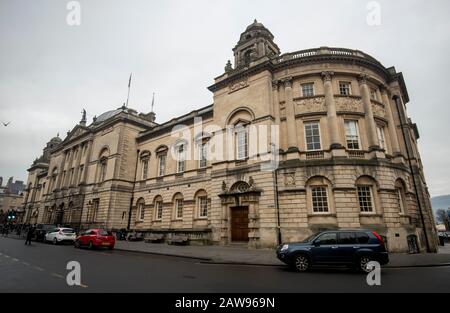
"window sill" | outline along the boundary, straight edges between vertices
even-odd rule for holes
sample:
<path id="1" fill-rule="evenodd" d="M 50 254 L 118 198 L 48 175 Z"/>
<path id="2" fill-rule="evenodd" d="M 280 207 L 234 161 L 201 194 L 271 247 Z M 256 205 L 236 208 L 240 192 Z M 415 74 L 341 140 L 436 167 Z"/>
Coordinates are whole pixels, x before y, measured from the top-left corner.
<path id="1" fill-rule="evenodd" d="M 181 218 L 176 218 L 178 219 L 173 219 L 170 221 L 175 222 L 181 222 L 184 220 Z"/>
<path id="2" fill-rule="evenodd" d="M 198 217 L 193 219 L 195 220 L 193 221 L 207 221 L 208 219 L 208 217 Z"/>
<path id="3" fill-rule="evenodd" d="M 380 217 L 384 216 L 382 214 L 378 214 L 374 212 L 375 213 L 367 212 L 362 212 L 358 215 L 360 215 L 360 217 Z"/>
<path id="4" fill-rule="evenodd" d="M 309 215 L 308 213 L 308 218 L 315 217 L 332 217 L 336 218 L 337 216 L 336 214 L 332 213 L 310 213 Z"/>

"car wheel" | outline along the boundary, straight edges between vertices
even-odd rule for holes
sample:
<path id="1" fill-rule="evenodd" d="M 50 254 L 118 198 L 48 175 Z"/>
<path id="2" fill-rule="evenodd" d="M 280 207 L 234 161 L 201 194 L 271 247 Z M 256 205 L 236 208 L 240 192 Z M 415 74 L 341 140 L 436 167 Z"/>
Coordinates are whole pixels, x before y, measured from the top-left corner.
<path id="1" fill-rule="evenodd" d="M 94 247 L 92 242 L 93 241 L 89 242 L 88 247 L 88 249 L 93 249 L 93 247 Z"/>
<path id="2" fill-rule="evenodd" d="M 300 272 L 304 272 L 308 270 L 310 267 L 310 262 L 309 258 L 305 255 L 304 254 L 300 254 L 296 256 L 295 255 L 294 263 L 295 269 Z"/>
<path id="3" fill-rule="evenodd" d="M 358 270 L 364 273 L 370 273 L 371 271 L 371 269 L 367 266 L 369 262 L 373 261 L 372 260 L 369 256 L 365 255 L 360 257 L 359 256 L 358 266 Z"/>
<path id="4" fill-rule="evenodd" d="M 80 248 L 80 243 L 77 239 L 74 243 L 74 247 L 76 248 Z"/>
<path id="5" fill-rule="evenodd" d="M 56 245 L 58 244 L 58 242 L 57 238 L 54 238 L 53 240 L 53 244 Z"/>

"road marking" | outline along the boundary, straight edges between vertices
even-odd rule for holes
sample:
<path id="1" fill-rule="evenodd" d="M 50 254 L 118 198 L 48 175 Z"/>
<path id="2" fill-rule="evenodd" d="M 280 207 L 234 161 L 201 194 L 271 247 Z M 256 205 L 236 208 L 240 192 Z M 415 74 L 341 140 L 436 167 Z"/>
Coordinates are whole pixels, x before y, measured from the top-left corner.
<path id="1" fill-rule="evenodd" d="M 30 266 L 30 264 L 26 262 L 22 262 L 23 265 Z"/>
<path id="2" fill-rule="evenodd" d="M 18 262 L 20 260 L 16 258 L 12 258 L 13 261 Z"/>
<path id="3" fill-rule="evenodd" d="M 34 266 L 35 269 L 40 271 L 44 271 L 44 269 L 40 267 L 36 266 Z"/>
<path id="4" fill-rule="evenodd" d="M 78 285 L 83 288 L 88 288 L 88 286 L 83 284 Z"/>
<path id="5" fill-rule="evenodd" d="M 7 258 L 10 258 L 10 256 L 8 255 L 3 255 Z"/>
<path id="6" fill-rule="evenodd" d="M 51 273 L 52 276 L 59 278 L 64 279 L 64 276 L 54 273 Z"/>

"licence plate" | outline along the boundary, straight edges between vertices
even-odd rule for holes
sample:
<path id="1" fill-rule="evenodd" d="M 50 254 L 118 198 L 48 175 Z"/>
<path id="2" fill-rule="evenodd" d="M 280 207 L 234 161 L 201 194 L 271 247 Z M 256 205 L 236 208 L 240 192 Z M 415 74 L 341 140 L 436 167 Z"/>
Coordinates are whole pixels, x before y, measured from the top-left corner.
<path id="1" fill-rule="evenodd" d="M 111 245 L 110 244 L 105 242 L 103 243 L 102 244 L 102 245 L 107 246 Z"/>

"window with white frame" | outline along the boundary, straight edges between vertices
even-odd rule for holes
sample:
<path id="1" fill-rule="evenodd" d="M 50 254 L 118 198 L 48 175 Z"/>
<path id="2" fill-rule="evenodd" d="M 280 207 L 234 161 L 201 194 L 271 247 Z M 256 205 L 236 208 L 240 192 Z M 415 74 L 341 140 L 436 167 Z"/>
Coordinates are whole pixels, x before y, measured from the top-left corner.
<path id="1" fill-rule="evenodd" d="M 143 159 L 142 162 L 142 179 L 145 180 L 147 179 L 148 175 L 148 166 L 149 160 L 147 159 Z"/>
<path id="2" fill-rule="evenodd" d="M 166 154 L 160 154 L 158 157 L 158 176 L 163 176 L 165 175 L 166 161 Z"/>
<path id="3" fill-rule="evenodd" d="M 351 83 L 349 82 L 339 82 L 339 89 L 340 95 L 348 96 L 351 95 Z"/>
<path id="4" fill-rule="evenodd" d="M 373 202 L 372 191 L 372 187 L 370 186 L 358 186 L 357 188 L 358 198 L 360 209 L 361 212 L 365 213 L 374 211 Z"/>
<path id="5" fill-rule="evenodd" d="M 385 150 L 387 149 L 386 144 L 386 142 L 384 128 L 383 126 L 377 126 L 377 135 L 380 147 L 381 148 Z"/>
<path id="6" fill-rule="evenodd" d="M 349 120 L 350 121 L 345 121 L 345 132 L 346 138 L 347 148 L 351 150 L 358 150 L 360 149 L 359 136 L 358 125 L 357 121 Z"/>
<path id="7" fill-rule="evenodd" d="M 140 221 L 143 221 L 145 216 L 145 205 L 144 200 L 143 202 L 142 200 L 138 202 L 137 219 Z"/>
<path id="8" fill-rule="evenodd" d="M 305 97 L 310 97 L 314 96 L 314 83 L 303 83 L 305 84 L 301 84 L 302 96 Z"/>
<path id="9" fill-rule="evenodd" d="M 208 201 L 206 196 L 199 196 L 198 199 L 198 207 L 199 217 L 202 218 L 206 218 L 208 215 Z"/>
<path id="10" fill-rule="evenodd" d="M 177 173 L 181 173 L 185 171 L 185 145 L 183 144 L 181 144 L 176 147 L 177 165 Z"/>
<path id="11" fill-rule="evenodd" d="M 157 200 L 155 203 L 155 219 L 158 220 L 162 220 L 163 208 L 163 202 L 161 200 Z"/>
<path id="12" fill-rule="evenodd" d="M 176 199 L 175 202 L 175 218 L 178 219 L 182 219 L 183 217 L 183 199 Z"/>
<path id="13" fill-rule="evenodd" d="M 305 133 L 306 147 L 308 151 L 314 151 L 321 150 L 320 124 L 317 122 L 309 122 L 304 125 L 305 129 Z"/>
<path id="14" fill-rule="evenodd" d="M 239 126 L 239 128 L 236 132 L 236 159 L 241 160 L 246 159 L 248 156 L 248 134 L 246 129 L 241 126 Z"/>
<path id="15" fill-rule="evenodd" d="M 318 186 L 320 187 L 312 187 L 311 190 L 312 202 L 313 212 L 316 213 L 324 213 L 329 212 L 328 199 L 327 192 L 327 188 L 322 186 Z"/>

